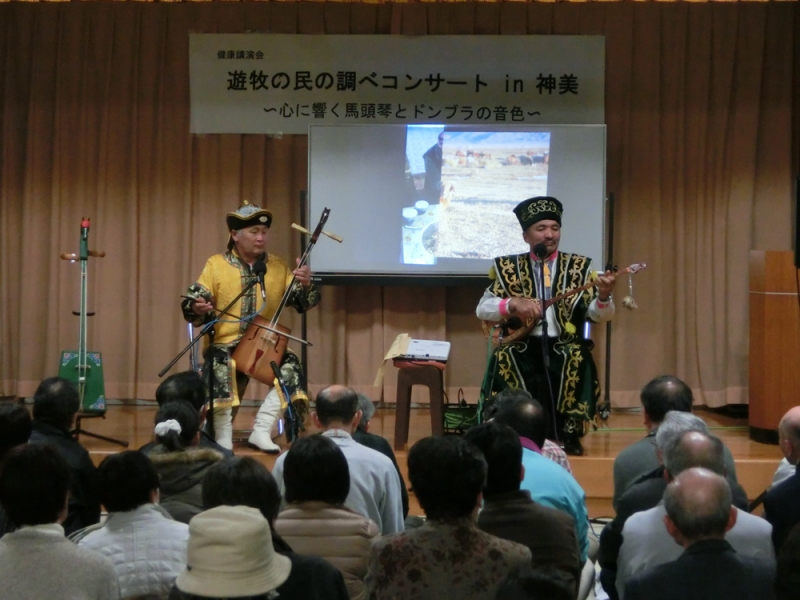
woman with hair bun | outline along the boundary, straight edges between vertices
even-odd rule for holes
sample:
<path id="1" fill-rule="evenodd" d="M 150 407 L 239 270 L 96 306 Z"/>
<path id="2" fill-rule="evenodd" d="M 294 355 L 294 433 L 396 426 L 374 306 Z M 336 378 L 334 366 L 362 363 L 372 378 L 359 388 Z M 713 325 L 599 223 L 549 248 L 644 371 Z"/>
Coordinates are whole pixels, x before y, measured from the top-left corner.
<path id="1" fill-rule="evenodd" d="M 185 401 L 167 403 L 159 409 L 156 415 L 154 432 L 156 444 L 148 454 L 159 474 L 160 484 L 161 507 L 168 511 L 172 517 L 179 521 L 186 523 L 195 515 L 202 511 L 202 479 L 209 468 L 225 458 L 219 451 L 199 446 L 200 416 L 191 404 Z"/>

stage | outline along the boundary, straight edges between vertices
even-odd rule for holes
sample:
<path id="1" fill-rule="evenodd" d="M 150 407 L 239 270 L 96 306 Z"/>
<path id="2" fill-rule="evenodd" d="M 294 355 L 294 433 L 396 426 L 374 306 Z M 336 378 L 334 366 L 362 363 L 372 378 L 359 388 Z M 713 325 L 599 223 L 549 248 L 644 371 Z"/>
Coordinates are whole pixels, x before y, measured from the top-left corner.
<path id="1" fill-rule="evenodd" d="M 586 492 L 589 514 L 592 518 L 613 515 L 611 500 L 613 492 L 613 460 L 620 451 L 645 435 L 641 413 L 637 410 L 612 411 L 609 418 L 598 429 L 587 434 L 583 439 L 586 454 L 581 457 L 570 457 L 574 475 Z M 698 409 L 695 413 L 702 418 L 731 451 L 736 463 L 738 479 L 752 501 L 770 484 L 773 473 L 782 457 L 779 447 L 755 442 L 748 438 L 747 419 L 732 417 L 713 411 Z M 137 449 L 151 440 L 156 405 L 111 405 L 104 419 L 84 419 L 83 428 L 92 432 L 128 441 L 131 449 Z M 370 432 L 384 436 L 393 444 L 395 417 L 394 407 L 378 408 L 370 423 Z M 430 414 L 428 408 L 412 408 L 411 415 L 408 447 L 418 440 L 430 434 Z M 120 451 L 120 447 L 82 435 L 80 441 L 89 451 L 96 465 L 108 454 Z M 245 405 L 240 410 L 234 423 L 234 437 L 239 429 L 245 430 L 251 427 L 257 408 Z M 236 443 L 234 449 L 237 455 L 255 456 L 271 469 L 277 456 L 264 454 L 246 447 L 245 443 Z M 408 485 L 406 465 L 407 451 L 396 451 L 398 462 Z M 410 514 L 423 514 L 414 496 L 410 493 Z M 283 438 L 277 441 L 284 447 Z"/>

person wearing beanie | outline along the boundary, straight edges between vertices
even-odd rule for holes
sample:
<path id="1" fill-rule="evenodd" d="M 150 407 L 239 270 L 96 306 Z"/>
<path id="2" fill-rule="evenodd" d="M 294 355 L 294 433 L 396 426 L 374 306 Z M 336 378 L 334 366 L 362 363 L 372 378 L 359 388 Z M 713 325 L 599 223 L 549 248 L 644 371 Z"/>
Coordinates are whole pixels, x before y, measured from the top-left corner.
<path id="1" fill-rule="evenodd" d="M 612 294 L 615 278 L 612 272 L 596 273 L 589 257 L 559 251 L 563 206 L 558 199 L 548 196 L 538 196 L 521 202 L 514 209 L 530 251 L 522 254 L 496 257 L 490 274 L 491 282 L 475 310 L 478 318 L 487 321 L 519 321 L 516 328 L 531 327 L 529 335 L 519 343 L 500 345 L 492 357 L 487 373 L 492 374 L 486 392 L 495 393 L 508 388 L 528 390 L 550 412 L 551 430 L 548 436 L 561 442 L 568 454 L 580 455 L 584 452 L 580 440 L 589 422 L 593 419 L 600 391 L 596 368 L 591 353 L 593 342 L 582 337 L 586 320 L 596 323 L 610 320 L 615 315 Z M 550 306 L 543 312 L 541 303 L 592 282 L 597 277 L 596 285 Z M 547 336 L 544 340 L 544 320 L 547 324 Z"/>

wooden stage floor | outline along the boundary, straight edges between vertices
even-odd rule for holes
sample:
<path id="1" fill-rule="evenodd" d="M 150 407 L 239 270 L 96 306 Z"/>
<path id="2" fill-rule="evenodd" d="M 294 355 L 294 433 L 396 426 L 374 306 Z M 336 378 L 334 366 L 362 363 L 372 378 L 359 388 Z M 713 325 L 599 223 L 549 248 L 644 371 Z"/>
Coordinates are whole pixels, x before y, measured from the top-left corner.
<path id="1" fill-rule="evenodd" d="M 590 432 L 582 439 L 586 453 L 583 457 L 570 457 L 574 475 L 586 492 L 590 517 L 612 516 L 611 499 L 613 492 L 613 462 L 618 452 L 645 435 L 641 414 L 637 411 L 614 411 L 597 431 Z M 738 479 L 747 492 L 750 499 L 757 497 L 768 485 L 782 456 L 777 446 L 761 444 L 748 439 L 747 419 L 736 418 L 705 410 L 697 410 L 696 414 L 705 420 L 714 433 L 719 436 L 731 451 L 736 462 Z M 89 431 L 128 441 L 131 449 L 137 449 L 152 439 L 155 403 L 151 405 L 110 405 L 105 419 L 85 419 L 82 426 Z M 395 410 L 391 408 L 378 408 L 370 424 L 370 432 L 386 437 L 392 444 L 394 436 Z M 411 408 L 409 445 L 430 434 L 430 411 L 425 408 Z M 119 451 L 120 447 L 82 435 L 80 441 L 89 451 L 97 464 L 108 454 Z M 257 408 L 248 406 L 241 408 L 234 423 L 235 430 L 251 428 Z M 234 449 L 237 454 L 256 456 L 271 468 L 276 457 L 257 452 L 237 442 Z M 407 451 L 398 451 L 396 456 L 408 484 L 406 468 Z M 412 494 L 410 514 L 423 514 Z M 285 445 L 282 439 L 278 443 Z"/>

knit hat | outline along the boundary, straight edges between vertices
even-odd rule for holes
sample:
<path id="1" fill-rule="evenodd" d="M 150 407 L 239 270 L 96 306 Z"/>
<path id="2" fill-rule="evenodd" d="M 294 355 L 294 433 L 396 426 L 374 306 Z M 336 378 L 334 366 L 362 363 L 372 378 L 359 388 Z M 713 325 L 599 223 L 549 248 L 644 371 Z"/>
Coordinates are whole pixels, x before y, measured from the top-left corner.
<path id="1" fill-rule="evenodd" d="M 525 200 L 520 203 L 513 209 L 524 232 L 532 225 L 543 220 L 552 220 L 561 224 L 561 218 L 563 211 L 563 206 L 560 201 L 553 197 L 545 196 L 539 196 Z"/>
<path id="2" fill-rule="evenodd" d="M 274 551 L 269 524 L 258 509 L 245 506 L 220 506 L 198 514 L 190 521 L 186 569 L 178 575 L 176 582 L 178 589 L 189 594 L 219 598 L 260 595 L 274 590 L 287 580 L 291 569 L 290 559 Z"/>

